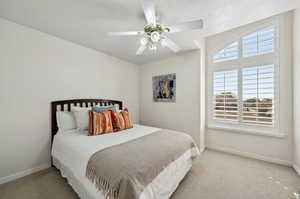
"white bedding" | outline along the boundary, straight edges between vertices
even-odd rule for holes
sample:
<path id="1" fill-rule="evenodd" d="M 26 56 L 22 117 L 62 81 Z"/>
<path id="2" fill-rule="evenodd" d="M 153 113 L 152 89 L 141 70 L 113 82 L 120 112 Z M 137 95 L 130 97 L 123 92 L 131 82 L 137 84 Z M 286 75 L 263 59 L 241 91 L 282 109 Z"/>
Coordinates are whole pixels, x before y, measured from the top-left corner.
<path id="1" fill-rule="evenodd" d="M 62 176 L 66 177 L 69 183 L 82 199 L 104 199 L 103 194 L 99 191 L 96 188 L 85 176 L 86 167 L 89 159 L 94 153 L 102 149 L 115 145 L 153 133 L 161 129 L 138 125 L 134 125 L 134 128 L 125 130 L 124 131 L 112 134 L 107 134 L 99 136 L 87 136 L 85 132 L 76 132 L 75 130 L 57 133 L 54 138 L 52 149 L 53 164 L 61 171 Z M 189 150 L 160 173 L 147 187 L 140 196 L 140 199 L 165 199 L 169 198 L 185 175 L 191 169 L 192 165 L 191 157 L 192 153 L 198 153 L 197 149 Z"/>

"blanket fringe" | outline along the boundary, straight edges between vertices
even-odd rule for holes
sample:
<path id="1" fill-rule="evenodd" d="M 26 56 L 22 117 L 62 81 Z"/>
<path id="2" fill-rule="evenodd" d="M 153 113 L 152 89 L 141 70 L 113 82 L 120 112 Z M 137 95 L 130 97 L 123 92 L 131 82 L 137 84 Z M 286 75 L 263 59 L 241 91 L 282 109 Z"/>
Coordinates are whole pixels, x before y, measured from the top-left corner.
<path id="1" fill-rule="evenodd" d="M 104 179 L 100 177 L 102 176 L 97 176 L 95 172 L 95 169 L 93 168 L 88 167 L 86 170 L 86 176 L 91 182 L 95 184 L 96 188 L 100 191 L 102 191 L 105 197 L 105 199 L 119 199 L 119 184 L 118 187 L 111 187 L 109 183 Z"/>

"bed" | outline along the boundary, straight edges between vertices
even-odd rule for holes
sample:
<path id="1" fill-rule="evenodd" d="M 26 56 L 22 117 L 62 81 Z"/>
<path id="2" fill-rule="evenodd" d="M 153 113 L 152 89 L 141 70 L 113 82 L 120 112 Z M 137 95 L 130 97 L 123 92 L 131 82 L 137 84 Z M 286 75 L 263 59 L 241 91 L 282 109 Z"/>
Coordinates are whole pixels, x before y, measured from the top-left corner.
<path id="1" fill-rule="evenodd" d="M 81 199 L 106 199 L 105 195 L 100 191 L 96 187 L 86 176 L 86 167 L 91 156 L 96 152 L 107 148 L 116 146 L 134 140 L 140 139 L 157 132 L 160 130 L 159 128 L 137 125 L 130 129 L 125 130 L 121 133 L 114 133 L 97 136 L 87 136 L 85 131 L 73 130 L 62 132 L 58 132 L 58 129 L 56 121 L 56 110 L 67 111 L 71 111 L 71 106 L 77 106 L 86 107 L 98 105 L 102 106 L 113 105 L 118 105 L 121 110 L 122 108 L 122 102 L 113 100 L 92 99 L 80 99 L 78 100 L 68 100 L 52 102 L 52 165 L 56 167 L 60 172 L 62 176 L 66 178 L 68 182 Z M 160 172 L 146 187 L 139 196 L 139 199 L 165 199 L 170 198 L 172 194 L 176 189 L 181 181 L 192 167 L 192 158 L 199 154 L 197 147 L 195 147 L 185 152 L 184 153 Z"/>

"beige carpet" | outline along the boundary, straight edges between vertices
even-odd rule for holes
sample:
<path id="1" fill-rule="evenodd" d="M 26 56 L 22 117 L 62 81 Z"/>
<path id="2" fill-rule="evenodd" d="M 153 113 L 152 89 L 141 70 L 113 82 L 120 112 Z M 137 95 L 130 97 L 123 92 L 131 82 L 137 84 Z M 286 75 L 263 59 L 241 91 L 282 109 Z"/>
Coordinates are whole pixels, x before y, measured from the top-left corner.
<path id="1" fill-rule="evenodd" d="M 191 171 L 180 185 L 177 190 L 173 195 L 172 199 L 291 199 L 295 199 L 293 192 L 300 191 L 300 179 L 292 168 L 272 164 L 213 151 L 205 151 L 202 156 L 195 161 L 195 165 Z M 0 199 L 74 199 L 78 198 L 72 189 L 60 175 L 56 169 L 52 168 L 0 186 Z"/>

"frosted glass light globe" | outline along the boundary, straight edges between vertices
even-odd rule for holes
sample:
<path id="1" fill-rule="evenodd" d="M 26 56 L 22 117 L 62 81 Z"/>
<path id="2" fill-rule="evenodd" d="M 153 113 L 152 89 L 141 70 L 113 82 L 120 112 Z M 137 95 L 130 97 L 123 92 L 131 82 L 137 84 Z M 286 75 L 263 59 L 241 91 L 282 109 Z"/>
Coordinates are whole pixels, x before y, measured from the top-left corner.
<path id="1" fill-rule="evenodd" d="M 165 39 L 161 39 L 160 43 L 162 47 L 166 47 L 167 45 L 167 43 Z"/>
<path id="2" fill-rule="evenodd" d="M 144 46 L 148 43 L 148 38 L 144 37 L 143 36 L 140 40 L 141 45 L 145 45 Z"/>
<path id="3" fill-rule="evenodd" d="M 158 42 L 160 39 L 160 33 L 156 31 L 155 31 L 151 33 L 150 37 L 152 42 Z"/>
<path id="4" fill-rule="evenodd" d="M 149 49 L 155 51 L 157 50 L 157 46 L 153 44 L 151 45 L 150 45 Z"/>

